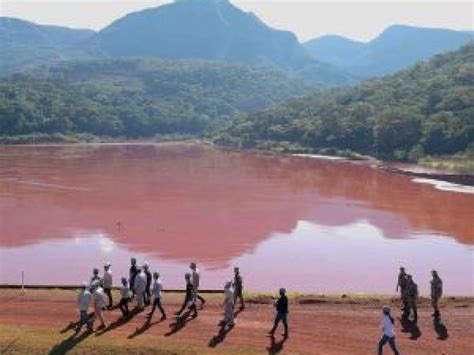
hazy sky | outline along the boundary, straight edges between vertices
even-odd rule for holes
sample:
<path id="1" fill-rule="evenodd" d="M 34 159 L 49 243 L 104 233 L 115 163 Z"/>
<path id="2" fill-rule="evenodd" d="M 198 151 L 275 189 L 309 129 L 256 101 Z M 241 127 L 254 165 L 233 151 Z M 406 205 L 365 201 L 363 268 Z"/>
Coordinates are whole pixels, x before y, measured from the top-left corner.
<path id="1" fill-rule="evenodd" d="M 426 27 L 439 27 L 466 30 L 473 30 L 473 2 L 469 1 L 391 0 L 373 0 L 369 1 L 347 0 L 343 1 L 317 0 L 232 0 L 233 3 L 246 11 L 251 11 L 272 27 L 289 30 L 295 33 L 302 41 L 325 34 L 338 34 L 358 40 L 370 40 L 390 24 L 408 24 Z M 0 15 L 5 16 L 17 17 L 43 24 L 53 24 L 79 28 L 89 28 L 97 30 L 106 26 L 116 19 L 130 12 L 170 2 L 165 0 L 46 0 L 0 0 Z"/>

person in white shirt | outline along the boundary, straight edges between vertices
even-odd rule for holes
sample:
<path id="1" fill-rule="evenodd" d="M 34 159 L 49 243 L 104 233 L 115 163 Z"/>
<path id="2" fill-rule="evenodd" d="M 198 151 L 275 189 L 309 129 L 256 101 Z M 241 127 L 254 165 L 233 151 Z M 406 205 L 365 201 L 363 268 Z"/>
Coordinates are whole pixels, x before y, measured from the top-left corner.
<path id="1" fill-rule="evenodd" d="M 383 306 L 383 314 L 381 323 L 382 337 L 378 345 L 378 355 L 383 355 L 383 348 L 387 342 L 395 355 L 399 355 L 400 354 L 396 346 L 395 339 L 394 324 L 394 320 L 391 314 L 391 310 L 389 306 Z"/>
<path id="2" fill-rule="evenodd" d="M 122 313 L 123 319 L 128 318 L 129 314 L 128 304 L 130 301 L 132 296 L 132 292 L 129 288 L 128 281 L 126 277 L 122 277 L 121 282 L 122 282 L 122 286 L 120 290 L 121 299 L 119 303 L 119 307 Z"/>
<path id="3" fill-rule="evenodd" d="M 166 320 L 167 317 L 165 311 L 162 306 L 161 300 L 162 286 L 162 282 L 160 278 L 160 276 L 158 272 L 154 272 L 153 274 L 153 278 L 154 282 L 153 283 L 152 290 L 154 298 L 152 309 L 150 313 L 149 314 L 149 319 L 151 320 L 155 310 L 158 307 L 162 315 L 161 320 Z"/>
<path id="4" fill-rule="evenodd" d="M 138 311 L 142 311 L 144 308 L 144 296 L 146 288 L 147 281 L 145 272 L 142 268 L 138 268 L 138 273 L 134 281 L 134 287 L 135 295 L 137 302 L 137 307 Z"/>
<path id="5" fill-rule="evenodd" d="M 102 283 L 104 291 L 108 298 L 108 309 L 112 308 L 113 304 L 112 291 L 113 282 L 112 271 L 110 270 L 111 264 L 109 261 L 108 263 L 104 265 L 104 274 L 102 279 Z"/>
<path id="6" fill-rule="evenodd" d="M 105 297 L 103 289 L 100 285 L 95 285 L 91 287 L 92 296 L 94 303 L 94 320 L 98 318 L 101 322 L 101 325 L 97 329 L 101 329 L 106 327 L 106 323 L 104 319 L 103 312 L 104 307 L 105 309 L 106 303 Z"/>
<path id="7" fill-rule="evenodd" d="M 201 302 L 201 307 L 202 309 L 206 301 L 204 298 L 199 295 L 200 274 L 196 264 L 194 262 L 190 264 L 191 274 L 192 281 L 194 294 L 194 300 L 199 299 Z"/>
<path id="8" fill-rule="evenodd" d="M 80 291 L 77 298 L 77 303 L 80 313 L 80 319 L 78 324 L 76 328 L 76 332 L 79 333 L 83 325 L 87 325 L 87 329 L 89 332 L 92 328 L 92 323 L 88 315 L 88 310 L 91 302 L 92 296 L 88 288 L 87 282 L 84 282 L 81 287 Z"/>
<path id="9" fill-rule="evenodd" d="M 225 299 L 223 304 L 224 306 L 224 318 L 223 323 L 222 321 L 223 326 L 230 326 L 230 327 L 234 326 L 234 290 L 232 286 L 232 282 L 228 281 L 225 285 L 224 289 L 225 295 Z"/>

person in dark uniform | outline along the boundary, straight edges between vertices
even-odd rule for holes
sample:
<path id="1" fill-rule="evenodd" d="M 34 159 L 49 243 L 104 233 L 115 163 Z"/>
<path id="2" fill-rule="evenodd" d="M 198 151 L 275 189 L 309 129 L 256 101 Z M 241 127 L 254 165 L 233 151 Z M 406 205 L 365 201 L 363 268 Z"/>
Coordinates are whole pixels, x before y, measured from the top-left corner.
<path id="1" fill-rule="evenodd" d="M 439 307 L 439 301 L 442 295 L 443 291 L 443 285 L 442 280 L 439 276 L 437 271 L 433 269 L 432 273 L 431 288 L 431 302 L 434 312 L 432 315 L 434 317 L 438 317 L 440 316 Z"/>
<path id="2" fill-rule="evenodd" d="M 91 278 L 90 282 L 90 286 L 95 285 L 102 285 L 102 280 L 100 276 L 99 275 L 99 270 L 98 268 L 94 268 L 93 271 L 93 276 Z"/>
<path id="3" fill-rule="evenodd" d="M 275 303 L 275 306 L 277 313 L 275 318 L 273 327 L 269 333 L 273 337 L 277 327 L 280 321 L 282 321 L 284 328 L 284 337 L 288 337 L 288 325 L 287 321 L 288 313 L 288 300 L 286 296 L 286 291 L 283 287 L 279 291 L 280 296 Z"/>
<path id="4" fill-rule="evenodd" d="M 149 269 L 149 266 L 147 262 L 145 262 L 143 266 L 143 267 L 146 277 L 147 282 L 146 283 L 146 289 L 144 295 L 144 301 L 145 305 L 150 305 L 151 303 L 151 289 L 152 279 L 152 275 Z"/>
<path id="5" fill-rule="evenodd" d="M 174 314 L 179 316 L 184 311 L 186 307 L 190 310 L 193 311 L 193 316 L 197 316 L 196 300 L 194 288 L 190 273 L 186 273 L 185 276 L 186 285 L 185 298 L 181 308 Z"/>
<path id="6" fill-rule="evenodd" d="M 243 282 L 242 278 L 240 274 L 240 271 L 238 267 L 234 267 L 234 279 L 233 283 L 234 293 L 234 306 L 237 302 L 237 299 L 239 299 L 241 304 L 240 308 L 243 309 L 245 308 L 244 302 L 243 291 Z"/>
<path id="7" fill-rule="evenodd" d="M 401 300 L 403 304 L 402 310 L 405 310 L 407 307 L 406 291 L 407 279 L 407 275 L 404 267 L 400 267 L 400 270 L 398 275 L 398 279 L 396 287 L 396 291 L 398 292 L 399 290 L 400 294 Z"/>
<path id="8" fill-rule="evenodd" d="M 407 301 L 407 307 L 404 312 L 403 315 L 404 318 L 407 319 L 409 318 L 411 312 L 413 312 L 413 320 L 416 324 L 418 319 L 417 310 L 418 291 L 418 287 L 417 285 L 414 281 L 412 277 L 412 275 L 407 275 L 406 295 Z"/>
<path id="9" fill-rule="evenodd" d="M 135 294 L 134 287 L 135 279 L 138 274 L 138 269 L 137 262 L 135 258 L 131 258 L 131 264 L 129 272 L 129 286 L 130 290 L 132 293 L 132 299 Z"/>

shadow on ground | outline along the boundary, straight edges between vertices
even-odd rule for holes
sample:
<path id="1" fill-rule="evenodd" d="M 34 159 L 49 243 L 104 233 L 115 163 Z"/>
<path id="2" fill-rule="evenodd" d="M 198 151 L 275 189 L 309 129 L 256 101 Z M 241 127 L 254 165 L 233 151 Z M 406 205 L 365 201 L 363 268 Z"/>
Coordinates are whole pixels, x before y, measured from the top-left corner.
<path id="1" fill-rule="evenodd" d="M 400 318 L 400 320 L 402 328 L 402 332 L 405 333 L 409 333 L 410 335 L 409 339 L 412 340 L 416 340 L 421 337 L 422 334 L 416 322 L 408 319 L 404 317 Z"/>
<path id="2" fill-rule="evenodd" d="M 129 335 L 128 338 L 128 339 L 132 339 L 144 333 L 154 325 L 158 324 L 162 322 L 162 320 L 151 322 L 151 320 L 152 319 L 148 318 L 147 319 L 143 325 L 139 328 L 136 328 L 135 332 Z"/>
<path id="3" fill-rule="evenodd" d="M 66 333 L 71 330 L 75 330 L 80 324 L 80 321 L 76 321 L 76 322 L 71 321 L 67 326 L 60 330 L 61 335 L 62 334 Z M 90 320 L 94 318 L 95 313 L 93 312 L 91 313 L 89 313 L 88 316 Z"/>
<path id="4" fill-rule="evenodd" d="M 49 354 L 52 355 L 56 355 L 68 353 L 70 351 L 81 342 L 83 341 L 93 333 L 93 332 L 88 330 L 80 334 L 76 333 L 75 333 L 61 342 L 57 344 L 50 350 Z"/>
<path id="5" fill-rule="evenodd" d="M 440 315 L 433 317 L 433 323 L 434 329 L 438 336 L 438 339 L 441 340 L 445 340 L 449 338 L 449 334 L 447 328 L 442 320 Z"/>
<path id="6" fill-rule="evenodd" d="M 266 349 L 268 350 L 268 354 L 275 354 L 279 353 L 283 350 L 284 344 L 288 339 L 288 336 L 283 336 L 282 340 L 276 341 L 274 336 L 270 336 L 270 346 Z"/>
<path id="7" fill-rule="evenodd" d="M 209 341 L 208 346 L 212 348 L 214 348 L 218 345 L 224 341 L 227 335 L 234 327 L 234 325 L 228 327 L 223 323 L 221 323 L 220 326 L 218 333 Z"/>
<path id="8" fill-rule="evenodd" d="M 188 310 L 188 311 L 177 317 L 175 322 L 170 324 L 170 331 L 165 334 L 165 336 L 170 336 L 175 334 L 184 328 L 188 322 L 196 318 L 198 314 L 193 314 L 191 317 L 191 311 Z"/>

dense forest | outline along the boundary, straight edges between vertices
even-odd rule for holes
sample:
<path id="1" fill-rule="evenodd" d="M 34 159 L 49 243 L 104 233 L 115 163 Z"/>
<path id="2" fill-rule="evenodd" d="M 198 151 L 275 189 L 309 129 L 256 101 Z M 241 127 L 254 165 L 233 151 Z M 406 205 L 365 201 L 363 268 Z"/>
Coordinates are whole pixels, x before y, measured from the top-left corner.
<path id="1" fill-rule="evenodd" d="M 433 155 L 452 154 L 474 147 L 474 44 L 470 44 L 457 51 L 440 55 L 425 63 L 420 63 L 409 69 L 389 77 L 368 81 L 354 87 L 335 89 L 323 93 L 319 92 L 303 98 L 292 100 L 276 107 L 245 116 L 234 121 L 226 128 L 220 131 L 214 140 L 219 144 L 237 147 L 309 152 L 328 150 L 340 151 L 345 150 L 390 159 L 417 160 L 427 154 Z"/>
<path id="2" fill-rule="evenodd" d="M 280 71 L 243 65 L 212 62 L 180 61 L 129 58 L 72 62 L 23 74 L 17 74 L 0 81 L 0 135 L 9 136 L 36 134 L 89 134 L 100 136 L 135 138 L 169 134 L 200 134 L 211 130 L 233 117 L 242 113 L 262 109 L 285 99 L 308 93 L 311 87 L 301 81 L 289 78 Z"/>

